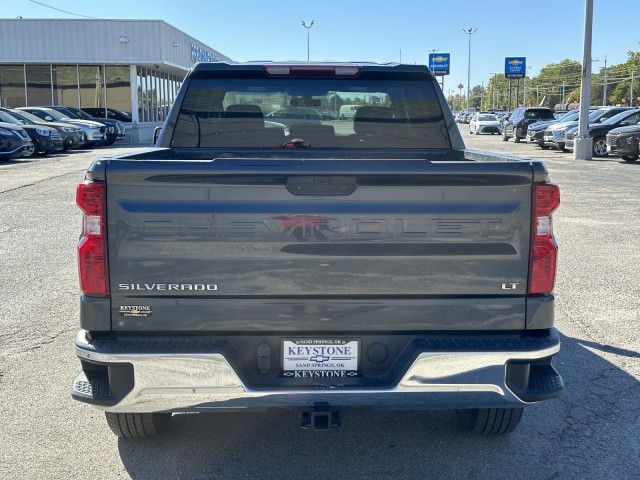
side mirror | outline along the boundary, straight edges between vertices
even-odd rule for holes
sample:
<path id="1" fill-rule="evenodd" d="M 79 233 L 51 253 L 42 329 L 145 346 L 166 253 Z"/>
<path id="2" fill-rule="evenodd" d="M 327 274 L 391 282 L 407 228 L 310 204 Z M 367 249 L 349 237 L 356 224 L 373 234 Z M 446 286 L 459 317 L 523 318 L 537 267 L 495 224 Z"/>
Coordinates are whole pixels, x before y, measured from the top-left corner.
<path id="1" fill-rule="evenodd" d="M 162 130 L 162 127 L 160 126 L 156 127 L 155 127 L 153 135 L 153 144 L 155 145 L 157 142 Z"/>
<path id="2" fill-rule="evenodd" d="M 52 117 L 47 115 L 48 116 L 45 116 L 44 120 L 48 122 L 52 122 L 55 120 Z"/>

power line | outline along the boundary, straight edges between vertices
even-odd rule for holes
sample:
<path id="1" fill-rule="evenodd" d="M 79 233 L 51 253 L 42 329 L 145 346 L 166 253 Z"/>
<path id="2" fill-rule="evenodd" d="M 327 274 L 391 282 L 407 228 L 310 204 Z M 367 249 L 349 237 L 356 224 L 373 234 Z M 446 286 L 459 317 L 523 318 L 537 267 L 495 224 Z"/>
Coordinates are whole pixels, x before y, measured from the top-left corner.
<path id="1" fill-rule="evenodd" d="M 74 13 L 54 7 L 45 4 L 34 0 L 29 0 L 30 2 L 38 4 L 45 7 L 65 13 L 85 18 L 93 19 L 97 19 L 94 17 L 92 17 Z"/>

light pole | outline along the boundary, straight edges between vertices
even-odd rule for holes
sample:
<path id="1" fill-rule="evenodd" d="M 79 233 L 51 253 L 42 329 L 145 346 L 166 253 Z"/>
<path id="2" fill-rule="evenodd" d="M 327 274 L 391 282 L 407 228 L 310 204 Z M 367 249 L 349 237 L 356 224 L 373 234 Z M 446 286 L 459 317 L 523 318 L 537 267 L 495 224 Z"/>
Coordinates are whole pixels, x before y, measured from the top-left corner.
<path id="1" fill-rule="evenodd" d="M 603 98 L 603 106 L 607 106 L 608 105 L 607 92 L 607 59 L 605 54 L 604 61 L 604 77 Z"/>
<path id="2" fill-rule="evenodd" d="M 430 54 L 434 54 L 438 52 L 440 50 L 438 49 L 428 49 L 428 51 Z M 428 68 L 431 70 L 432 74 L 434 70 L 434 64 L 432 60 Z M 441 83 L 440 85 L 442 90 L 444 91 L 444 76 L 442 76 Z"/>
<path id="3" fill-rule="evenodd" d="M 305 22 L 306 21 L 302 21 L 301 23 L 303 27 L 307 30 L 307 61 L 309 61 L 309 43 L 310 37 L 309 32 L 311 28 L 314 24 L 314 21 L 312 20 L 309 25 L 308 27 Z"/>
<path id="4" fill-rule="evenodd" d="M 437 53 L 439 49 L 428 49 L 428 52 L 432 54 Z M 429 67 L 433 73 L 433 62 L 431 62 L 429 66 Z"/>
<path id="5" fill-rule="evenodd" d="M 592 39 L 593 9 L 593 0 L 585 0 L 585 7 L 584 35 L 583 48 L 583 56 L 581 80 L 580 105 L 578 127 L 578 134 L 574 139 L 574 159 L 579 160 L 591 160 L 593 140 L 588 134 L 589 116 L 588 118 L 591 95 L 591 61 Z"/>
<path id="6" fill-rule="evenodd" d="M 468 68 L 467 91 L 467 109 L 470 110 L 470 75 L 471 53 L 471 35 L 475 33 L 477 30 L 476 28 L 472 28 L 464 29 L 463 27 L 463 31 L 468 35 Z"/>

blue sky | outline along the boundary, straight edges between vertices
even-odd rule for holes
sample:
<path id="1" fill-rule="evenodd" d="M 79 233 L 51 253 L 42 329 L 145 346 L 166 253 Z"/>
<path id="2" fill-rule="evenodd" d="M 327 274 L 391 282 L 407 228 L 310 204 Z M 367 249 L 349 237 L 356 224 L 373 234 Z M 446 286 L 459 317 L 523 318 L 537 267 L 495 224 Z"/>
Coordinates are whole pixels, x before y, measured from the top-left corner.
<path id="1" fill-rule="evenodd" d="M 310 32 L 310 60 L 368 61 L 384 62 L 427 63 L 429 50 L 451 54 L 451 74 L 445 77 L 445 93 L 460 83 L 467 85 L 468 37 L 462 29 L 477 28 L 471 39 L 471 86 L 487 82 L 492 73 L 504 73 L 504 57 L 526 57 L 530 76 L 535 76 L 544 65 L 567 59 L 582 61 L 585 0 L 538 0 L 531 2 L 496 0 L 474 1 L 382 0 L 236 0 L 223 2 L 214 0 L 116 0 L 85 2 L 74 0 L 4 0 L 0 13 L 3 18 L 81 18 L 85 17 L 104 18 L 152 19 L 163 20 L 237 61 L 256 60 L 307 60 L 307 31 L 300 22 L 315 22 Z M 626 62 L 628 50 L 640 51 L 640 31 L 637 27 L 640 10 L 640 0 L 594 0 L 593 44 L 592 53 L 594 72 L 603 67 L 606 55 L 607 65 Z M 43 5 L 76 14 L 65 13 Z"/>

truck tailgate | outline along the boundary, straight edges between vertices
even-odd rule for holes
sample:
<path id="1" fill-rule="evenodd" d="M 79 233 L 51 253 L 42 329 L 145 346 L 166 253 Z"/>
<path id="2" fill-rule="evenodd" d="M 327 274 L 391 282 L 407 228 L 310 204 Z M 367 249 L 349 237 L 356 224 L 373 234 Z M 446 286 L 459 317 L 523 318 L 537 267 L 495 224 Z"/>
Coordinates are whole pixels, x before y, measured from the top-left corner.
<path id="1" fill-rule="evenodd" d="M 288 161 L 233 159 L 210 161 L 141 161 L 111 160 L 106 168 L 109 270 L 113 330 L 236 331 L 246 328 L 269 331 L 346 331 L 358 328 L 389 329 L 390 320 L 396 330 L 524 330 L 530 240 L 532 167 L 526 162 L 429 162 L 424 160 Z"/>

